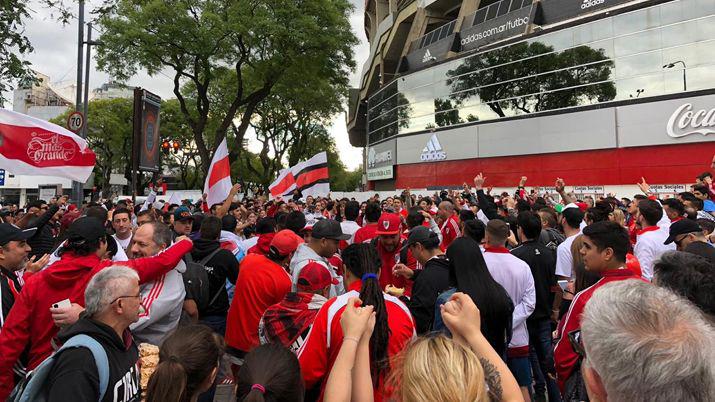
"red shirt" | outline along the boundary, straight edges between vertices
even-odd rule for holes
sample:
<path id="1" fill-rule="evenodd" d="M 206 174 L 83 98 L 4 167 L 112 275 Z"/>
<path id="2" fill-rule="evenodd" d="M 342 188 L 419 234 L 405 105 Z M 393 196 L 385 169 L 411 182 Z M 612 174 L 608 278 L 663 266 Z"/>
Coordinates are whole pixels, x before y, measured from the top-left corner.
<path id="1" fill-rule="evenodd" d="M 362 282 L 358 280 L 351 284 L 345 294 L 331 299 L 320 309 L 305 342 L 298 352 L 298 356 L 304 381 L 307 389 L 314 387 L 320 380 L 324 380 L 321 385 L 321 396 L 319 400 L 323 400 L 323 394 L 328 377 L 342 344 L 343 336 L 340 320 L 348 300 L 352 297 L 359 297 Z M 402 351 L 415 335 L 415 329 L 412 317 L 407 307 L 399 299 L 383 293 L 390 331 L 387 352 L 389 358 Z M 378 380 L 378 386 L 374 391 L 374 401 L 379 402 L 383 400 L 384 388 L 384 380 L 387 374 L 383 372 Z"/>
<path id="2" fill-rule="evenodd" d="M 368 224 L 357 230 L 354 235 L 353 243 L 356 244 L 368 242 L 377 236 L 376 232 L 377 230 L 377 223 L 368 223 Z"/>
<path id="3" fill-rule="evenodd" d="M 0 400 L 5 401 L 14 386 L 13 366 L 25 349 L 29 347 L 28 369 L 34 369 L 53 352 L 52 342 L 59 330 L 52 319 L 49 309 L 53 304 L 66 299 L 83 306 L 85 305 L 84 293 L 88 283 L 94 275 L 104 268 L 114 265 L 128 266 L 136 270 L 141 284 L 157 279 L 175 267 L 184 255 L 192 249 L 192 244 L 185 239 L 155 256 L 120 262 L 108 260 L 100 260 L 96 254 L 85 256 L 77 256 L 72 253 L 63 254 L 61 259 L 42 271 L 38 272 L 27 279 L 10 312 L 0 333 Z"/>
<path id="4" fill-rule="evenodd" d="M 400 258 L 401 250 L 405 242 L 403 238 L 393 251 L 388 251 L 383 247 L 378 238 L 376 248 L 381 260 L 382 268 L 380 274 L 379 282 L 382 289 L 384 290 L 387 285 L 392 285 L 399 288 L 405 288 L 405 296 L 410 296 L 413 282 L 400 276 L 399 277 L 393 276 L 392 269 L 396 263 L 400 262 Z M 411 253 L 407 252 L 406 265 L 413 270 L 416 268 L 416 260 L 412 257 Z"/>
<path id="5" fill-rule="evenodd" d="M 557 373 L 558 384 L 562 392 L 564 391 L 565 383 L 571 374 L 579 356 L 573 349 L 568 338 L 569 333 L 580 328 L 581 317 L 588 301 L 592 296 L 595 290 L 608 283 L 622 280 L 633 279 L 641 280 L 647 282 L 628 268 L 602 271 L 602 278 L 592 286 L 576 294 L 571 304 L 567 313 L 562 320 L 563 322 L 559 329 L 559 339 L 555 346 L 554 353 L 555 366 Z"/>
<path id="6" fill-rule="evenodd" d="M 285 296 L 291 289 L 292 284 L 291 279 L 285 269 L 261 254 L 249 254 L 241 261 L 234 296 L 228 312 L 225 339 L 227 345 L 239 350 L 247 352 L 259 345 L 258 328 L 261 317 L 269 307 L 282 301 Z"/>
<path id="7" fill-rule="evenodd" d="M 452 215 L 442 224 L 441 229 L 442 236 L 443 238 L 440 247 L 443 251 L 448 248 L 452 241 L 461 236 L 461 232 L 459 228 L 459 223 L 458 219 L 456 215 Z"/>

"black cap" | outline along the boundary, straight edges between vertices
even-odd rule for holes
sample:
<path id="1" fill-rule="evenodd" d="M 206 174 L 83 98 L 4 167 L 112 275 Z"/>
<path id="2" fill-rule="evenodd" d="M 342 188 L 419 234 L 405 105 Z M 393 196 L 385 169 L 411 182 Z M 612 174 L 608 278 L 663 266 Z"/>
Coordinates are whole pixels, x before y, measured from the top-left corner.
<path id="1" fill-rule="evenodd" d="M 106 230 L 101 220 L 95 217 L 86 216 L 76 219 L 69 227 L 69 237 L 78 237 L 90 241 L 98 239 L 107 236 Z"/>
<path id="2" fill-rule="evenodd" d="M 6 223 L 0 223 L 0 246 L 4 246 L 11 241 L 19 241 L 26 240 L 33 236 L 36 232 L 36 228 L 27 229 L 23 230 L 14 225 Z"/>
<path id="3" fill-rule="evenodd" d="M 669 231 L 669 235 L 664 244 L 669 244 L 674 242 L 676 237 L 680 235 L 685 234 L 697 232 L 702 232 L 702 228 L 694 221 L 690 219 L 682 219 L 678 221 L 671 224 Z"/>
<path id="4" fill-rule="evenodd" d="M 439 244 L 439 238 L 437 234 L 428 228 L 424 226 L 416 226 L 410 230 L 407 240 L 404 245 L 403 249 L 417 243 L 423 243 L 433 242 Z"/>
<path id="5" fill-rule="evenodd" d="M 331 219 L 322 219 L 315 223 L 312 229 L 312 237 L 320 239 L 325 238 L 329 239 L 342 240 L 347 240 L 351 238 L 351 234 L 344 234 L 341 227 L 340 223 L 335 220 Z"/>

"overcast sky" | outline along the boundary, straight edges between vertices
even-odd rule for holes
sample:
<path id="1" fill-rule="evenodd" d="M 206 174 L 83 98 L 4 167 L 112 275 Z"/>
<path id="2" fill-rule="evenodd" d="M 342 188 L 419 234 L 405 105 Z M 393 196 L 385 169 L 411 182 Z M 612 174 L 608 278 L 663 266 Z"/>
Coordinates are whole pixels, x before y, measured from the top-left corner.
<path id="1" fill-rule="evenodd" d="M 52 83 L 56 85 L 61 83 L 70 84 L 76 81 L 77 47 L 77 20 L 73 19 L 69 25 L 64 26 L 52 18 L 53 11 L 41 7 L 36 0 L 32 0 L 30 8 L 33 10 L 31 19 L 26 21 L 26 34 L 36 51 L 28 57 L 35 70 L 49 76 Z M 361 150 L 349 145 L 345 121 L 345 112 L 335 116 L 330 130 L 335 139 L 341 158 L 349 169 L 357 168 L 361 161 Z M 355 8 L 354 12 L 350 19 L 353 30 L 360 42 L 354 49 L 357 68 L 350 76 L 352 86 L 357 86 L 360 68 L 369 54 L 369 49 L 363 29 L 363 10 L 364 4 L 362 0 L 351 0 Z M 126 82 L 131 86 L 139 86 L 147 89 L 166 99 L 173 97 L 173 83 L 171 78 L 160 74 L 151 78 L 145 73 L 141 73 Z M 110 77 L 105 73 L 97 70 L 93 59 L 90 74 L 90 88 L 95 88 L 108 81 Z M 86 10 L 90 10 L 97 4 L 101 4 L 101 0 L 87 0 Z M 95 30 L 93 34 L 95 39 L 98 35 Z M 88 11 L 84 18 L 90 18 Z"/>

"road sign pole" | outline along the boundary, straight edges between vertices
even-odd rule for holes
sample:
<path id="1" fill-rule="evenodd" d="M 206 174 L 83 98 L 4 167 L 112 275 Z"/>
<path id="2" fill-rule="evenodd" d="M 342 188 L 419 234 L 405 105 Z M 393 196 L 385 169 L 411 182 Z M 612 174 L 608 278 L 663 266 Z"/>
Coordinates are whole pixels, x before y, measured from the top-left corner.
<path id="1" fill-rule="evenodd" d="M 77 77 L 76 100 L 75 111 L 81 112 L 82 110 L 81 106 L 82 100 L 82 79 L 83 57 L 84 27 L 84 12 L 85 0 L 79 0 L 78 21 L 78 40 L 77 44 L 78 48 L 77 71 Z M 80 209 L 82 207 L 83 195 L 83 183 L 72 181 L 72 190 L 71 197 Z"/>

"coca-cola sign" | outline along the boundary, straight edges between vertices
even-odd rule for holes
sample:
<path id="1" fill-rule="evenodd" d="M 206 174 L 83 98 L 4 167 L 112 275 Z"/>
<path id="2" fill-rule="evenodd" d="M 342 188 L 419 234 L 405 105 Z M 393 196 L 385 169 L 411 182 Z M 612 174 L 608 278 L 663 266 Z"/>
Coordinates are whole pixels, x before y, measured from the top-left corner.
<path id="1" fill-rule="evenodd" d="M 715 108 L 707 110 L 704 109 L 694 110 L 692 103 L 685 103 L 676 109 L 669 118 L 666 129 L 669 136 L 673 138 L 678 138 L 694 134 L 706 135 L 715 133 Z"/>
<path id="2" fill-rule="evenodd" d="M 28 157 L 37 164 L 41 164 L 45 162 L 55 161 L 64 162 L 70 161 L 74 157 L 76 150 L 76 145 L 71 139 L 52 133 L 33 133 L 31 134 L 32 138 L 28 143 L 27 152 Z"/>

